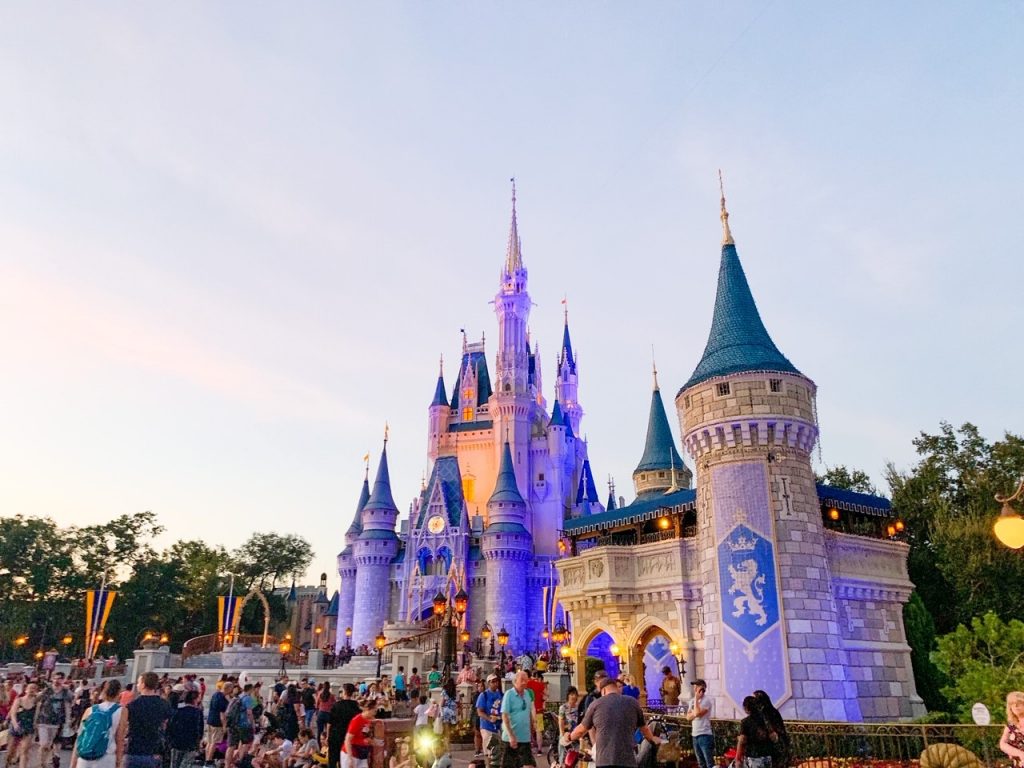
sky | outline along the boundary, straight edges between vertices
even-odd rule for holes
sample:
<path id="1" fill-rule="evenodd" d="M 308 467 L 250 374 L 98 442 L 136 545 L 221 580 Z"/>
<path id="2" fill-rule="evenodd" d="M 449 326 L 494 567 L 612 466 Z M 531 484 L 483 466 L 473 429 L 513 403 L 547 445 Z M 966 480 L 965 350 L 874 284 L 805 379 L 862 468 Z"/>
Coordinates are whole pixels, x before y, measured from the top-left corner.
<path id="1" fill-rule="evenodd" d="M 517 178 L 519 226 L 549 403 L 565 298 L 579 366 L 583 426 L 597 478 L 612 475 L 627 498 L 644 443 L 654 346 L 666 407 L 697 364 L 708 335 L 720 252 L 718 169 L 722 169 L 735 241 L 765 323 L 780 349 L 817 384 L 821 442 L 816 470 L 841 464 L 865 470 L 883 489 L 886 461 L 909 469 L 916 434 L 971 420 L 991 440 L 1023 429 L 1020 285 L 1024 279 L 1024 5 L 1020 2 L 760 2 L 6 3 L 0 11 L 0 514 L 46 515 L 65 525 L 101 522 L 121 514 L 152 509 L 167 529 L 157 545 L 192 537 L 234 548 L 255 530 L 303 534 L 317 550 L 307 581 L 326 571 L 336 586 L 334 559 L 353 515 L 368 450 L 376 466 L 386 421 L 394 499 L 406 510 L 426 469 L 426 426 L 440 356 L 456 361 L 463 326 L 472 340 L 486 332 L 492 367 L 497 330 L 491 302 L 507 243 L 511 176 Z"/>

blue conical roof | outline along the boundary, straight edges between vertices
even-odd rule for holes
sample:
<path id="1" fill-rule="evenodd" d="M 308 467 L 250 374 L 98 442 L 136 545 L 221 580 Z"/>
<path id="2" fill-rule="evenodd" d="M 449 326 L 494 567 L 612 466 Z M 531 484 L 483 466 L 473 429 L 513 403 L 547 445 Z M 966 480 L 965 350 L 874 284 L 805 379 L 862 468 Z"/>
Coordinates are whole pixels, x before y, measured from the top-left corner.
<path id="1" fill-rule="evenodd" d="M 652 395 L 646 441 L 644 452 L 635 472 L 675 468 L 680 469 L 685 465 L 676 449 L 659 388 L 655 385 Z"/>
<path id="2" fill-rule="evenodd" d="M 368 478 L 364 478 L 364 481 L 353 521 L 346 533 L 357 535 L 361 533 L 363 528 L 361 515 L 370 497 Z"/>
<path id="3" fill-rule="evenodd" d="M 576 502 L 578 505 L 585 500 L 592 503 L 598 503 L 599 499 L 592 473 L 589 458 L 583 464 L 577 491 Z"/>
<path id="4" fill-rule="evenodd" d="M 397 510 L 391 491 L 386 449 L 385 445 L 381 457 L 372 492 L 364 508 L 374 510 Z"/>
<path id="5" fill-rule="evenodd" d="M 514 470 L 509 442 L 505 441 L 501 461 L 494 491 L 489 499 L 489 503 L 498 502 L 525 504 L 518 487 Z"/>
<path id="6" fill-rule="evenodd" d="M 573 353 L 568 324 L 566 317 L 563 331 L 562 350 L 562 358 L 567 362 L 572 373 L 576 373 L 576 365 Z"/>
<path id="7" fill-rule="evenodd" d="M 335 590 L 331 598 L 329 605 L 324 614 L 325 617 L 337 617 L 339 614 L 339 608 L 340 598 L 339 591 Z"/>
<path id="8" fill-rule="evenodd" d="M 727 242 L 722 248 L 716 300 L 708 341 L 701 360 L 690 378 L 680 391 L 712 378 L 740 372 L 763 371 L 800 373 L 778 349 L 769 335 L 760 317 L 734 244 Z"/>
<path id="9" fill-rule="evenodd" d="M 570 421 L 565 416 L 556 397 L 554 404 L 551 418 L 549 422 L 549 426 L 565 427 L 566 431 L 566 435 L 572 437 L 574 436 Z"/>
<path id="10" fill-rule="evenodd" d="M 289 592 L 287 596 L 287 602 L 297 602 L 297 593 L 296 586 L 294 578 L 293 578 Z"/>
<path id="11" fill-rule="evenodd" d="M 608 501 L 606 505 L 606 511 L 612 511 L 616 509 L 616 501 L 614 496 L 614 492 L 610 490 L 609 492 Z"/>
<path id="12" fill-rule="evenodd" d="M 445 385 L 443 377 L 443 374 L 439 374 L 431 407 L 438 406 L 443 406 L 447 407 L 449 404 L 445 390 Z"/>

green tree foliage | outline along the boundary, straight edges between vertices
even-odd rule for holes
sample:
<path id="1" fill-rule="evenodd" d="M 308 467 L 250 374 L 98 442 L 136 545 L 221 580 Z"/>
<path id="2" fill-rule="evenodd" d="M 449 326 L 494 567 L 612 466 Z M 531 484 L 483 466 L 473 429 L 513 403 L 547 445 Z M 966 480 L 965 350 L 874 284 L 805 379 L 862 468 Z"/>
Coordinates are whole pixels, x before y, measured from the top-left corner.
<path id="1" fill-rule="evenodd" d="M 855 469 L 849 469 L 844 465 L 839 465 L 828 468 L 823 475 L 816 475 L 816 482 L 834 487 L 867 494 L 878 495 L 878 491 L 867 474 L 861 470 Z"/>
<path id="2" fill-rule="evenodd" d="M 247 589 L 255 587 L 261 590 L 274 590 L 279 582 L 287 578 L 292 578 L 306 570 L 313 559 L 313 549 L 309 542 L 297 535 L 283 535 L 275 533 L 253 533 L 233 554 L 235 573 L 242 577 Z"/>
<path id="3" fill-rule="evenodd" d="M 949 683 L 941 690 L 962 722 L 971 722 L 970 710 L 975 702 L 983 702 L 993 714 L 993 720 L 999 722 L 1000 714 L 1005 711 L 1005 698 L 1008 692 L 1024 688 L 1024 623 L 1018 620 L 1003 621 L 992 611 L 983 616 L 972 618 L 969 628 L 962 623 L 952 632 L 938 639 L 938 648 L 932 655 L 936 666 L 947 676 Z"/>
<path id="4" fill-rule="evenodd" d="M 930 657 L 936 646 L 935 626 L 931 615 L 917 591 L 913 592 L 908 603 L 904 606 L 903 615 L 907 641 L 911 648 L 911 658 L 917 693 L 922 699 L 930 712 L 945 710 L 949 706 L 941 690 L 947 682 Z"/>
<path id="5" fill-rule="evenodd" d="M 911 577 L 940 634 L 945 633 L 989 610 L 1003 619 L 1024 618 L 1024 604 L 1018 598 L 1018 585 L 1024 582 L 1024 556 L 999 544 L 992 534 L 992 525 L 1000 509 L 993 496 L 1011 490 L 1024 472 L 1024 438 L 1008 433 L 1001 440 L 989 444 L 969 422 L 957 429 L 943 422 L 938 435 L 923 433 L 913 442 L 921 459 L 909 472 L 901 472 L 891 465 L 886 469 L 895 514 L 907 523 L 906 536 L 910 549 L 908 564 Z"/>

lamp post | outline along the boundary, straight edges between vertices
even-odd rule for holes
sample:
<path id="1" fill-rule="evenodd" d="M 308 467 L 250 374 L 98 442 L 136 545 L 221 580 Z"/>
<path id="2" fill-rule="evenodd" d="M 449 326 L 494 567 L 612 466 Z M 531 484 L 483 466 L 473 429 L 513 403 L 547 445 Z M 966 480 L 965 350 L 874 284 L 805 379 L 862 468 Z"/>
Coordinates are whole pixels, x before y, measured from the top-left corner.
<path id="1" fill-rule="evenodd" d="M 617 668 L 615 676 L 618 677 L 621 672 L 621 663 L 619 657 L 622 650 L 618 644 L 613 642 L 609 647 L 609 652 L 614 660 L 615 658 Z"/>
<path id="2" fill-rule="evenodd" d="M 1024 492 L 1024 480 L 1022 480 L 1013 494 L 1006 496 L 996 495 L 995 500 L 1003 505 L 1001 511 L 993 526 L 993 531 L 998 540 L 1007 547 L 1017 550 L 1024 546 L 1024 519 L 1012 508 L 1011 503 L 1020 499 Z"/>
<path id="3" fill-rule="evenodd" d="M 493 660 L 494 654 L 494 644 L 493 633 L 489 624 L 486 619 L 480 630 L 481 638 L 484 643 L 489 643 L 489 658 Z"/>
<path id="4" fill-rule="evenodd" d="M 461 587 L 450 603 L 444 593 L 439 591 L 432 600 L 433 614 L 438 617 L 440 624 L 442 646 L 444 660 L 443 677 L 449 677 L 457 659 L 456 637 L 461 636 L 458 631 L 468 607 L 468 595 Z M 435 665 L 438 664 L 438 645 L 435 641 Z M 469 633 L 465 630 L 461 633 L 468 640 Z"/>
<path id="5" fill-rule="evenodd" d="M 321 626 L 315 626 L 314 633 L 315 637 L 314 644 L 314 648 L 320 649 L 320 636 L 323 630 Z"/>
<path id="6" fill-rule="evenodd" d="M 567 628 L 562 621 L 559 621 L 552 630 L 551 635 L 551 639 L 553 643 L 553 648 L 557 650 L 559 646 L 563 646 L 567 643 L 569 635 Z"/>
<path id="7" fill-rule="evenodd" d="M 572 672 L 572 649 L 570 645 L 566 644 L 561 646 L 559 652 L 566 669 L 566 673 L 571 676 Z"/>
<path id="8" fill-rule="evenodd" d="M 280 665 L 279 676 L 283 677 L 286 673 L 286 663 L 287 657 L 291 650 L 291 643 L 286 639 L 279 644 L 280 660 Z"/>
<path id="9" fill-rule="evenodd" d="M 73 637 L 70 633 L 66 633 L 62 638 L 61 642 L 64 648 L 64 655 L 68 658 L 71 645 L 73 642 Z"/>
<path id="10" fill-rule="evenodd" d="M 377 667 L 376 676 L 379 681 L 381 676 L 382 654 L 383 649 L 387 642 L 382 630 L 375 639 L 375 645 L 377 652 Z"/>
<path id="11" fill-rule="evenodd" d="M 685 654 L 680 644 L 675 641 L 672 641 L 669 646 L 670 652 L 677 662 L 677 669 L 679 677 L 682 678 L 685 676 L 686 670 Z"/>
<path id="12" fill-rule="evenodd" d="M 346 648 L 351 649 L 351 644 L 352 630 L 351 626 L 345 628 Z"/>
<path id="13" fill-rule="evenodd" d="M 504 675 L 505 649 L 509 641 L 509 634 L 503 625 L 497 634 L 497 639 L 501 649 L 501 668 Z"/>

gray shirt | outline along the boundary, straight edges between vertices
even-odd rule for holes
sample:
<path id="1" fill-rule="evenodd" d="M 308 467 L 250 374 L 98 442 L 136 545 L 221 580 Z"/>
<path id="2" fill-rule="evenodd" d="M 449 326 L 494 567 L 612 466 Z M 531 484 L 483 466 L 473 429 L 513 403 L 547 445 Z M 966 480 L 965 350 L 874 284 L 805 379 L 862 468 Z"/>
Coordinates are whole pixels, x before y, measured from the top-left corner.
<path id="1" fill-rule="evenodd" d="M 588 707 L 582 723 L 586 728 L 595 730 L 595 767 L 600 768 L 609 768 L 613 766 L 623 766 L 627 768 L 633 768 L 637 765 L 634 750 L 634 732 L 646 723 L 641 707 L 635 699 L 616 693 L 603 695 Z"/>

